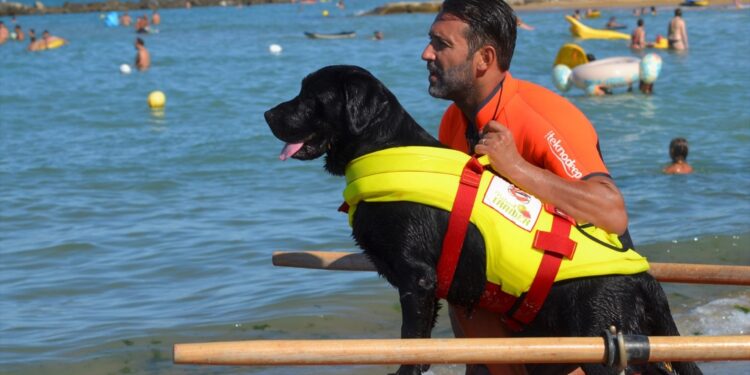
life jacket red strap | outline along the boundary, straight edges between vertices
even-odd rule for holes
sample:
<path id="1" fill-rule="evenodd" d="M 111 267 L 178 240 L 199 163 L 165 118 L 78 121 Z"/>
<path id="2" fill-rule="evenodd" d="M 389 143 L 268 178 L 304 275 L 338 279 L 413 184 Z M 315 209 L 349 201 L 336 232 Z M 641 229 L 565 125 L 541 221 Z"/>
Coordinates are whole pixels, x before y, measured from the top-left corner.
<path id="1" fill-rule="evenodd" d="M 461 253 L 464 241 L 481 178 L 484 168 L 473 156 L 464 166 L 450 216 L 447 231 L 443 240 L 442 250 L 437 269 L 437 277 L 436 298 L 445 299 L 450 289 Z"/>
<path id="2" fill-rule="evenodd" d="M 545 251 L 534 279 L 521 304 L 512 315 L 512 319 L 528 325 L 536 316 L 547 297 L 559 270 L 563 256 L 572 260 L 577 243 L 569 238 L 571 227 L 571 223 L 561 216 L 553 215 L 552 226 L 550 232 L 537 231 L 533 244 L 534 248 Z"/>

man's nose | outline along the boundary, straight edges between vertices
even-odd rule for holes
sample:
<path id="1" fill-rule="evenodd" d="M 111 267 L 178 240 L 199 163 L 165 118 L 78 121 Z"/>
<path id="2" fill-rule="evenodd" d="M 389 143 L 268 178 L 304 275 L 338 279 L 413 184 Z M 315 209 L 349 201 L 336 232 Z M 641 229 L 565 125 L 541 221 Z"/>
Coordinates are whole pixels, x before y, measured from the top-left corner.
<path id="1" fill-rule="evenodd" d="M 428 44 L 424 49 L 421 55 L 421 59 L 425 61 L 431 61 L 435 60 L 435 57 L 434 50 L 431 45 L 432 44 Z"/>

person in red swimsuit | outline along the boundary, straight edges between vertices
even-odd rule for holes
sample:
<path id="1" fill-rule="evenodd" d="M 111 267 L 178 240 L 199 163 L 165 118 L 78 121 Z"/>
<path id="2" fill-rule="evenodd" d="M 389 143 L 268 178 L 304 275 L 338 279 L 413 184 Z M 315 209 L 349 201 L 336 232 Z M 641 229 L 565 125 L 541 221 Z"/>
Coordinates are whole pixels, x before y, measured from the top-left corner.
<path id="1" fill-rule="evenodd" d="M 501 0 L 446 0 L 430 28 L 429 41 L 420 58 L 426 61 L 429 74 L 429 92 L 432 96 L 453 101 L 441 119 L 439 140 L 449 147 L 472 154 L 485 154 L 489 156 L 492 168 L 520 188 L 555 206 L 580 222 L 587 222 L 621 236 L 623 243 L 631 243 L 627 234 L 627 213 L 622 195 L 610 176 L 599 151 L 598 138 L 593 126 L 582 112 L 564 98 L 536 84 L 515 78 L 509 71 L 516 40 L 516 17 L 511 7 Z M 483 310 L 470 313 L 458 307 L 450 307 L 452 326 L 457 337 L 507 337 L 510 333 L 496 314 Z M 467 374 L 478 374 L 488 369 L 493 374 L 524 374 L 524 366 L 493 365 L 486 366 L 467 366 Z"/>

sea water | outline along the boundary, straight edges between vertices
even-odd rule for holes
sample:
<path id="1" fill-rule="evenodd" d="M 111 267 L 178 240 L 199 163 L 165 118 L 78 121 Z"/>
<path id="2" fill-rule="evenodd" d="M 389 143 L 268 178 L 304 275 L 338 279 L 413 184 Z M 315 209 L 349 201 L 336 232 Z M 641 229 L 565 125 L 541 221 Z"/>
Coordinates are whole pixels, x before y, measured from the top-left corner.
<path id="1" fill-rule="evenodd" d="M 321 162 L 278 161 L 281 143 L 271 135 L 262 115 L 265 110 L 296 95 L 304 75 L 329 64 L 356 64 L 368 69 L 389 87 L 418 122 L 434 135 L 447 102 L 428 96 L 426 65 L 420 58 L 434 14 L 361 17 L 356 14 L 379 5 L 379 1 L 349 1 L 344 11 L 329 3 L 310 5 L 291 4 L 217 8 L 164 9 L 157 34 L 141 35 L 154 61 L 149 71 L 120 74 L 120 64 L 133 64 L 135 34 L 132 28 L 106 28 L 99 13 L 16 17 L 24 29 L 46 30 L 70 41 L 63 48 L 35 53 L 25 52 L 25 43 L 8 41 L 0 49 L 0 374 L 383 374 L 396 366 L 328 367 L 204 367 L 172 364 L 171 345 L 183 342 L 270 339 L 392 338 L 400 336 L 400 309 L 396 291 L 373 272 L 334 272 L 272 267 L 271 255 L 274 250 L 355 250 L 346 216 L 336 211 L 342 200 L 343 180 L 324 173 Z M 750 39 L 743 37 L 750 12 L 714 8 L 684 11 L 692 48 L 685 54 L 657 51 L 665 63 L 653 95 L 627 94 L 590 98 L 577 89 L 564 94 L 592 120 L 600 137 L 603 156 L 626 199 L 631 231 L 640 252 L 657 262 L 750 265 L 750 89 Z M 750 293 L 743 287 L 664 284 L 677 324 L 685 335 L 747 335 L 750 331 Z M 564 43 L 577 42 L 599 58 L 634 55 L 624 41 L 572 39 L 562 10 L 520 13 L 534 31 L 520 30 L 512 70 L 515 76 L 553 89 L 550 70 L 556 53 Z M 669 176 L 660 172 L 668 160 L 668 141 L 677 136 L 688 138 L 693 175 Z M 663 8 L 657 16 L 645 16 L 648 40 L 664 33 L 672 9 Z M 708 374 L 737 374 L 750 368 L 747 362 L 701 364 Z M 341 40 L 309 40 L 302 32 L 335 32 L 356 30 L 357 38 Z M 611 14 L 629 25 L 636 22 L 627 9 L 603 11 L 603 18 L 586 22 L 600 28 Z M 150 111 L 145 98 L 155 89 L 166 93 L 165 110 Z M 452 336 L 444 311 L 433 334 L 439 337 Z M 433 366 L 434 374 L 461 374 L 463 366 Z M 284 48 L 280 55 L 268 53 L 271 43 Z M 385 33 L 383 41 L 370 40 L 375 29 Z"/>

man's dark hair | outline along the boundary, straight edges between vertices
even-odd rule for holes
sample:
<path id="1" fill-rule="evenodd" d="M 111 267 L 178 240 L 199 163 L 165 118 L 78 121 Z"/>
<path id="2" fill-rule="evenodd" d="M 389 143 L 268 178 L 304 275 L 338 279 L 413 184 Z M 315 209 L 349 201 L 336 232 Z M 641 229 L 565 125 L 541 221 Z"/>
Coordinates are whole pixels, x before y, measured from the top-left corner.
<path id="1" fill-rule="evenodd" d="M 139 38 L 138 39 L 137 37 L 136 42 L 138 45 L 142 45 L 142 46 L 146 44 L 144 43 L 143 39 Z"/>
<path id="2" fill-rule="evenodd" d="M 674 15 L 677 16 L 682 16 L 682 12 L 681 8 L 676 8 L 674 12 Z"/>
<path id="3" fill-rule="evenodd" d="M 644 24 L 644 20 L 642 19 L 638 19 L 637 24 L 637 26 L 643 26 Z"/>
<path id="4" fill-rule="evenodd" d="M 497 52 L 498 65 L 501 71 L 507 71 L 510 66 L 516 44 L 517 24 L 517 19 L 513 10 L 507 3 L 501 0 L 444 0 L 441 12 L 453 15 L 467 23 L 469 27 L 466 35 L 470 55 L 484 45 L 491 45 Z"/>
<path id="5" fill-rule="evenodd" d="M 669 148 L 670 156 L 673 162 L 682 161 L 686 161 L 688 154 L 688 144 L 686 139 L 679 137 L 680 138 L 675 138 L 671 140 Z"/>

